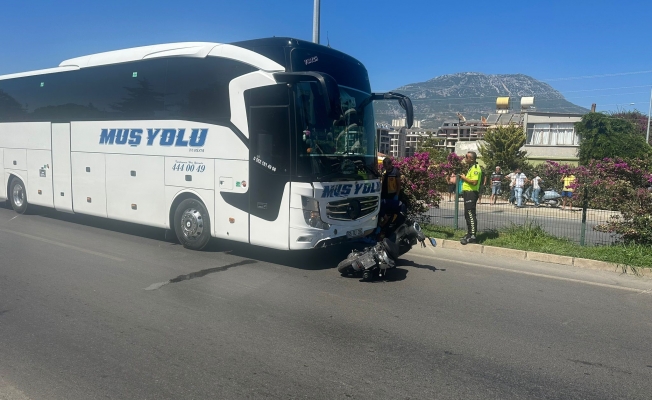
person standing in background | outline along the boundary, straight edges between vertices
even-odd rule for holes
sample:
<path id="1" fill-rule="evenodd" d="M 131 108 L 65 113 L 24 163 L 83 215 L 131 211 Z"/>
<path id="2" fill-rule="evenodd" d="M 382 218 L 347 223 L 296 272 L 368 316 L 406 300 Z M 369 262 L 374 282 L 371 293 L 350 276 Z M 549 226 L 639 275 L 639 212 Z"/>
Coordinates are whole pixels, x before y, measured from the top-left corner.
<path id="1" fill-rule="evenodd" d="M 504 177 L 507 179 L 509 179 L 510 183 L 509 184 L 510 192 L 508 201 L 511 205 L 515 203 L 515 195 L 514 182 L 514 178 L 516 174 L 516 172 L 511 172 Z"/>
<path id="2" fill-rule="evenodd" d="M 491 191 L 490 204 L 496 204 L 497 198 L 501 193 L 502 181 L 504 177 L 501 170 L 501 166 L 496 166 L 495 170 L 490 177 L 491 187 Z"/>
<path id="3" fill-rule="evenodd" d="M 514 177 L 512 181 L 514 189 L 514 193 L 516 200 L 516 207 L 521 209 L 523 198 L 523 190 L 528 180 L 525 174 L 522 173 L 520 168 L 516 168 Z"/>
<path id="4" fill-rule="evenodd" d="M 457 180 L 456 175 L 457 174 L 453 173 L 449 176 L 448 181 L 448 201 L 451 202 L 453 197 L 454 197 L 455 190 L 457 189 Z"/>
<path id="5" fill-rule="evenodd" d="M 572 199 L 574 190 L 572 186 L 575 181 L 576 177 L 571 174 L 567 174 L 562 177 L 561 181 L 563 182 L 562 193 L 562 210 L 566 209 L 567 198 L 569 203 L 569 210 L 573 211 L 572 210 Z"/>
<path id="6" fill-rule="evenodd" d="M 535 208 L 540 206 L 539 202 L 539 198 L 541 189 L 540 185 L 543 181 L 538 174 L 535 174 L 535 176 L 532 180 L 533 190 L 532 197 L 535 204 Z"/>

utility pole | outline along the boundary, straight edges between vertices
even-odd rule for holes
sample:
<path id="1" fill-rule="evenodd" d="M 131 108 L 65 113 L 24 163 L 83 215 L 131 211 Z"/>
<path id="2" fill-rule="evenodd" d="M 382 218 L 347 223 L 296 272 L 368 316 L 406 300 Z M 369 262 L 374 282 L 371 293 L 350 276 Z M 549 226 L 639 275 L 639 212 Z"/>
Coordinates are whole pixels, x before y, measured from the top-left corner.
<path id="1" fill-rule="evenodd" d="M 648 112 L 648 121 L 647 128 L 646 141 L 649 145 L 650 126 L 650 114 L 652 111 L 652 90 L 651 88 L 650 103 L 650 104 Z"/>
<path id="2" fill-rule="evenodd" d="M 320 42 L 320 0 L 314 0 L 314 4 L 313 27 L 313 43 L 319 44 Z"/>

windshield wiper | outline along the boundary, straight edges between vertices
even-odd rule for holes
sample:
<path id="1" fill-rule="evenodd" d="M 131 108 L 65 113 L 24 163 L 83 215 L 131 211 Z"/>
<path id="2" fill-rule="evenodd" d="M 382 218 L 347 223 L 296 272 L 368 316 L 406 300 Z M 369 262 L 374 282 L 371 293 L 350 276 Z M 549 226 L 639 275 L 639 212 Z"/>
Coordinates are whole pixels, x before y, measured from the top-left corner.
<path id="1" fill-rule="evenodd" d="M 368 165 L 364 163 L 363 162 L 363 166 L 369 171 L 376 177 L 380 177 L 380 174 L 375 170 Z"/>
<path id="2" fill-rule="evenodd" d="M 317 178 L 320 181 L 326 181 L 335 177 L 338 176 L 338 181 L 346 181 L 355 180 L 355 176 L 348 176 L 344 175 L 340 172 L 333 172 L 326 174 L 322 175 L 318 175 Z"/>
<path id="3" fill-rule="evenodd" d="M 317 175 L 317 179 L 321 181 L 327 180 L 339 175 L 338 180 L 346 180 L 344 181 L 356 180 L 357 175 L 344 175 L 341 171 L 337 171 L 321 175 Z M 374 177 L 379 178 L 380 174 L 375 170 L 367 164 L 363 163 L 362 165 L 364 169 L 370 172 Z"/>

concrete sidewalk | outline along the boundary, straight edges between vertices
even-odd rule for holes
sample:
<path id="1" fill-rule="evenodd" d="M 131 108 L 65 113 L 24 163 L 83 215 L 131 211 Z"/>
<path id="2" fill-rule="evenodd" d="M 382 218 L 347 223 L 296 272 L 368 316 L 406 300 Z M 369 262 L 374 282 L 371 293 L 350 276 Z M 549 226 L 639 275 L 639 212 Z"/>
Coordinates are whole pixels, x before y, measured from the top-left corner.
<path id="1" fill-rule="evenodd" d="M 437 247 L 441 248 L 486 255 L 495 258 L 507 258 L 541 262 L 546 263 L 563 265 L 578 268 L 614 272 L 621 274 L 633 275 L 652 279 L 652 268 L 632 267 L 622 264 L 618 264 L 575 257 L 565 256 L 536 252 L 489 246 L 478 244 L 472 244 L 462 245 L 458 240 L 435 239 L 437 243 Z M 426 246 L 431 248 L 423 248 L 417 245 L 413 247 L 412 251 L 430 255 L 433 248 L 429 240 L 426 240 Z"/>

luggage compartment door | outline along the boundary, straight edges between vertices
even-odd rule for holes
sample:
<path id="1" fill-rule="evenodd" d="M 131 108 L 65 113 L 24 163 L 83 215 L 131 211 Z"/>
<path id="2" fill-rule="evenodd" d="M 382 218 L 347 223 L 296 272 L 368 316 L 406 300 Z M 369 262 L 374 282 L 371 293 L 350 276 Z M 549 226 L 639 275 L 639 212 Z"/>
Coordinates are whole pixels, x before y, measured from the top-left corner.
<path id="1" fill-rule="evenodd" d="M 106 184 L 105 155 L 100 153 L 91 153 L 73 152 L 71 155 L 72 174 L 73 208 L 73 212 L 103 217 L 107 217 L 106 200 Z"/>
<path id="2" fill-rule="evenodd" d="M 51 169 L 53 182 L 54 196 L 54 206 L 56 210 L 67 212 L 73 212 L 71 163 L 70 140 L 70 123 L 61 123 L 59 124 L 52 124 L 52 167 Z"/>

